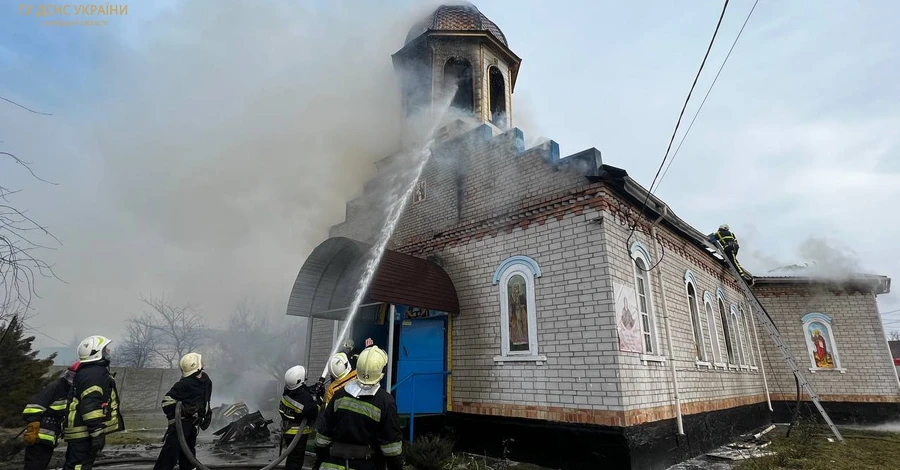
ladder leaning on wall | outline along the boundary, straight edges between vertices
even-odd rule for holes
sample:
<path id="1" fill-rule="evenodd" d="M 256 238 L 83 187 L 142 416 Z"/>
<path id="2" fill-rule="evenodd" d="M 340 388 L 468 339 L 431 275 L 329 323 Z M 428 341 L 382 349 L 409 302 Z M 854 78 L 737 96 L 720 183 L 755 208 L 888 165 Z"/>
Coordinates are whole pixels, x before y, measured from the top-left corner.
<path id="1" fill-rule="evenodd" d="M 729 257 L 724 253 L 724 249 L 718 241 L 713 241 L 713 247 L 708 247 L 707 250 L 723 259 L 742 290 L 757 318 L 765 328 L 793 373 L 803 391 L 808 395 L 838 441 L 844 442 L 843 437 L 822 406 L 817 394 L 801 372 L 797 362 L 790 351 L 773 321 L 765 309 L 760 303 L 748 284 Z"/>

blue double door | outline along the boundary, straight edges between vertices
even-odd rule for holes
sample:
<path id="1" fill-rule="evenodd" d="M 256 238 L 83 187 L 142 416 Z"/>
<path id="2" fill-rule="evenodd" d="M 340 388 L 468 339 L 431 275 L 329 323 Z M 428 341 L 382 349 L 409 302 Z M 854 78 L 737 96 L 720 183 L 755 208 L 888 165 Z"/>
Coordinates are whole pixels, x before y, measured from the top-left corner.
<path id="1" fill-rule="evenodd" d="M 396 400 L 399 414 L 437 414 L 445 412 L 446 392 L 445 358 L 446 354 L 446 318 L 423 318 L 401 321 L 399 331 L 399 345 L 394 353 L 397 358 Z"/>

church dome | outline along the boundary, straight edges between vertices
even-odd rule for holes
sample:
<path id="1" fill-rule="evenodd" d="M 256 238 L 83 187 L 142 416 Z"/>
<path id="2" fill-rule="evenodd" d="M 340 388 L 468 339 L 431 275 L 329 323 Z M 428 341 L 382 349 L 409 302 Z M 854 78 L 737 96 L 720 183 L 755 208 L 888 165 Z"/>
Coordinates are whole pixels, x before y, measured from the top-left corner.
<path id="1" fill-rule="evenodd" d="M 473 4 L 466 2 L 455 4 L 441 5 L 436 10 L 410 29 L 404 44 L 408 44 L 427 31 L 482 31 L 490 33 L 497 39 L 508 47 L 505 36 L 498 26 L 478 10 Z"/>

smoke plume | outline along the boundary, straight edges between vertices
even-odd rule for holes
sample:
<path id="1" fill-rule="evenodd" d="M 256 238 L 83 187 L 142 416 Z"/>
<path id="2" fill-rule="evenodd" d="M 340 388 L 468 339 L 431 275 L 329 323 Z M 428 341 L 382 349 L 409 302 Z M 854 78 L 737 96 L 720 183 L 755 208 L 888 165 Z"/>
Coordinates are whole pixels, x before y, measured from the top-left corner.
<path id="1" fill-rule="evenodd" d="M 122 327 L 116 320 L 140 311 L 138 292 L 163 292 L 176 301 L 198 304 L 211 326 L 223 325 L 241 297 L 251 296 L 276 303 L 282 313 L 297 271 L 312 248 L 327 237 L 328 227 L 344 220 L 345 202 L 361 193 L 364 181 L 374 173 L 374 161 L 399 150 L 402 113 L 399 82 L 390 55 L 401 48 L 409 27 L 434 7 L 430 2 L 297 2 L 279 1 L 260 3 L 247 0 L 234 2 L 181 2 L 155 19 L 131 22 L 127 36 L 106 42 L 97 76 L 103 80 L 102 94 L 83 97 L 88 112 L 72 117 L 78 151 L 94 153 L 102 164 L 85 179 L 60 181 L 72 198 L 60 204 L 69 215 L 56 232 L 67 246 L 53 257 L 61 274 L 70 284 L 57 286 L 37 305 L 48 324 L 59 315 L 80 319 L 79 325 L 48 326 L 48 332 L 63 335 L 74 326 L 80 335 L 97 334 L 97 326 L 114 339 Z"/>

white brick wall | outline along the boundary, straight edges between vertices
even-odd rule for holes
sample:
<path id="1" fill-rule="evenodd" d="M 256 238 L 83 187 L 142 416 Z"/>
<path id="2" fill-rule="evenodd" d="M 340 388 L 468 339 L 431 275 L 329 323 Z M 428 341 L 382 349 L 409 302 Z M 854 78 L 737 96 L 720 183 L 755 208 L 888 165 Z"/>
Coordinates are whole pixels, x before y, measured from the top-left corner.
<path id="1" fill-rule="evenodd" d="M 873 294 L 833 292 L 823 286 L 802 285 L 761 287 L 756 290 L 758 298 L 772 317 L 807 379 L 823 400 L 838 401 L 859 401 L 855 397 L 900 397 L 900 384 L 895 377 L 893 363 Z M 810 312 L 824 313 L 832 318 L 832 328 L 839 355 L 840 365 L 847 372 L 829 371 L 819 371 L 812 373 L 808 370 L 811 366 L 801 321 L 801 317 Z M 771 369 L 776 377 L 769 382 L 774 393 L 781 394 L 792 400 L 796 392 L 794 380 L 780 354 L 771 342 L 767 342 L 763 349 L 767 371 Z"/>

